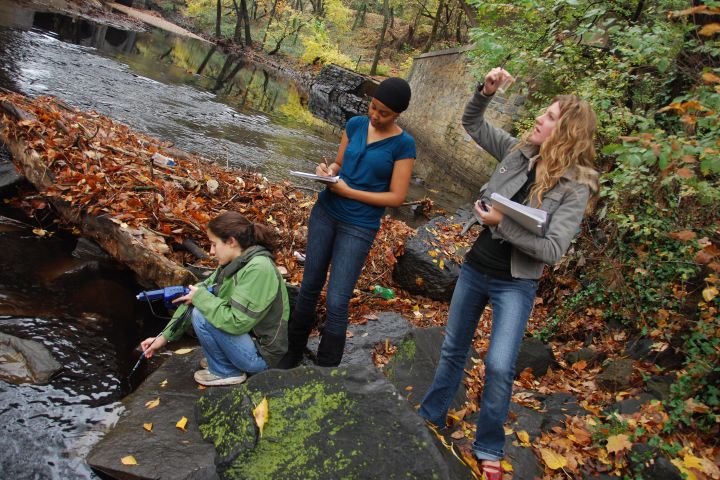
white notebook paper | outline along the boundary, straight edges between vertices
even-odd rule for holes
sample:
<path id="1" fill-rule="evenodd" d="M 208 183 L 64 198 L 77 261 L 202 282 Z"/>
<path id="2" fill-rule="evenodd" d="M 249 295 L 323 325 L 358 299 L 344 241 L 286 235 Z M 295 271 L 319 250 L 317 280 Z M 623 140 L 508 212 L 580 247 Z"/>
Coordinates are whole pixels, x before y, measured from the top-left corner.
<path id="1" fill-rule="evenodd" d="M 520 204 L 509 199 L 498 193 L 492 193 L 491 198 L 493 207 L 496 208 L 505 215 L 506 215 L 529 231 L 539 236 L 543 235 L 546 224 L 548 220 L 548 215 L 545 211 Z"/>

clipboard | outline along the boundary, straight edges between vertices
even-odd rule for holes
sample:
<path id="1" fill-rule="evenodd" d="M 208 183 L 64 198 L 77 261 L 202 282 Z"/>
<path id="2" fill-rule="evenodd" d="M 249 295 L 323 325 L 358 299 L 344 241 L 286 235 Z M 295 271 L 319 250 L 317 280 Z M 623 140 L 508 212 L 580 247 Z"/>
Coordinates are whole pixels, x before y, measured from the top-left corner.
<path id="1" fill-rule="evenodd" d="M 290 174 L 303 178 L 311 180 L 318 181 L 324 183 L 337 183 L 339 179 L 339 176 L 320 176 L 315 174 L 297 171 L 290 170 Z"/>

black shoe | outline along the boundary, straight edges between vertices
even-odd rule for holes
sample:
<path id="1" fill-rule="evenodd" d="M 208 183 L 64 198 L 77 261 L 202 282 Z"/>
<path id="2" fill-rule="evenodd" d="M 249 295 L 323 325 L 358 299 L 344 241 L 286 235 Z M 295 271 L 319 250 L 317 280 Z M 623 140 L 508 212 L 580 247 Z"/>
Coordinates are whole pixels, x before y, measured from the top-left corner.
<path id="1" fill-rule="evenodd" d="M 288 348 L 287 352 L 280 360 L 275 367 L 279 369 L 290 369 L 299 365 L 302 360 L 306 348 L 309 335 L 316 321 L 316 315 L 300 315 L 294 310 L 288 325 Z"/>
<path id="2" fill-rule="evenodd" d="M 343 356 L 346 339 L 345 335 L 338 335 L 326 332 L 322 336 L 317 355 L 317 365 L 325 367 L 335 367 L 339 365 Z"/>

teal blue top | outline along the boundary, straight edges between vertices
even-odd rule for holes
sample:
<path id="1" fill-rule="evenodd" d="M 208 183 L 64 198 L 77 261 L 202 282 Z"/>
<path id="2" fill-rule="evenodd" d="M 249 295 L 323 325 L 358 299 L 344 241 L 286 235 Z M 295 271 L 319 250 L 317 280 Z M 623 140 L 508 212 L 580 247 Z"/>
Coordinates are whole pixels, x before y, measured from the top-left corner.
<path id="1" fill-rule="evenodd" d="M 416 158 L 416 146 L 413 137 L 405 132 L 367 145 L 369 116 L 355 116 L 348 121 L 345 129 L 348 139 L 348 144 L 343 157 L 340 178 L 346 182 L 348 186 L 354 189 L 372 192 L 385 192 L 389 191 L 395 160 Z M 385 207 L 378 207 L 336 195 L 327 189 L 320 193 L 318 200 L 331 216 L 337 220 L 366 228 L 378 229 Z"/>

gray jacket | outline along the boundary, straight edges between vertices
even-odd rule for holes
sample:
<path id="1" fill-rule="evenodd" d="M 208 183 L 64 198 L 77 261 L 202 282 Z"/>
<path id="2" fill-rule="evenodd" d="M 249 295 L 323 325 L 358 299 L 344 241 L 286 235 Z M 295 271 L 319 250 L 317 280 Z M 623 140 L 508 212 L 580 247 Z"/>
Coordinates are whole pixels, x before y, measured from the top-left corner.
<path id="1" fill-rule="evenodd" d="M 566 172 L 554 187 L 543 195 L 542 205 L 538 206 L 535 199 L 530 199 L 530 206 L 547 211 L 551 218 L 542 237 L 527 230 L 506 216 L 496 227 L 491 227 L 493 238 L 512 243 L 511 258 L 511 275 L 515 278 L 537 279 L 541 277 L 545 264 L 555 264 L 563 257 L 579 228 L 590 194 L 590 187 L 597 191 L 597 171 L 578 166 Z M 481 83 L 466 107 L 462 119 L 463 126 L 471 137 L 485 150 L 500 161 L 490 180 L 481 190 L 480 197 L 490 204 L 490 195 L 495 192 L 511 199 L 527 181 L 529 167 L 538 153 L 538 146 L 527 144 L 517 146 L 521 141 L 484 120 L 484 113 L 492 98 L 481 94 Z"/>

